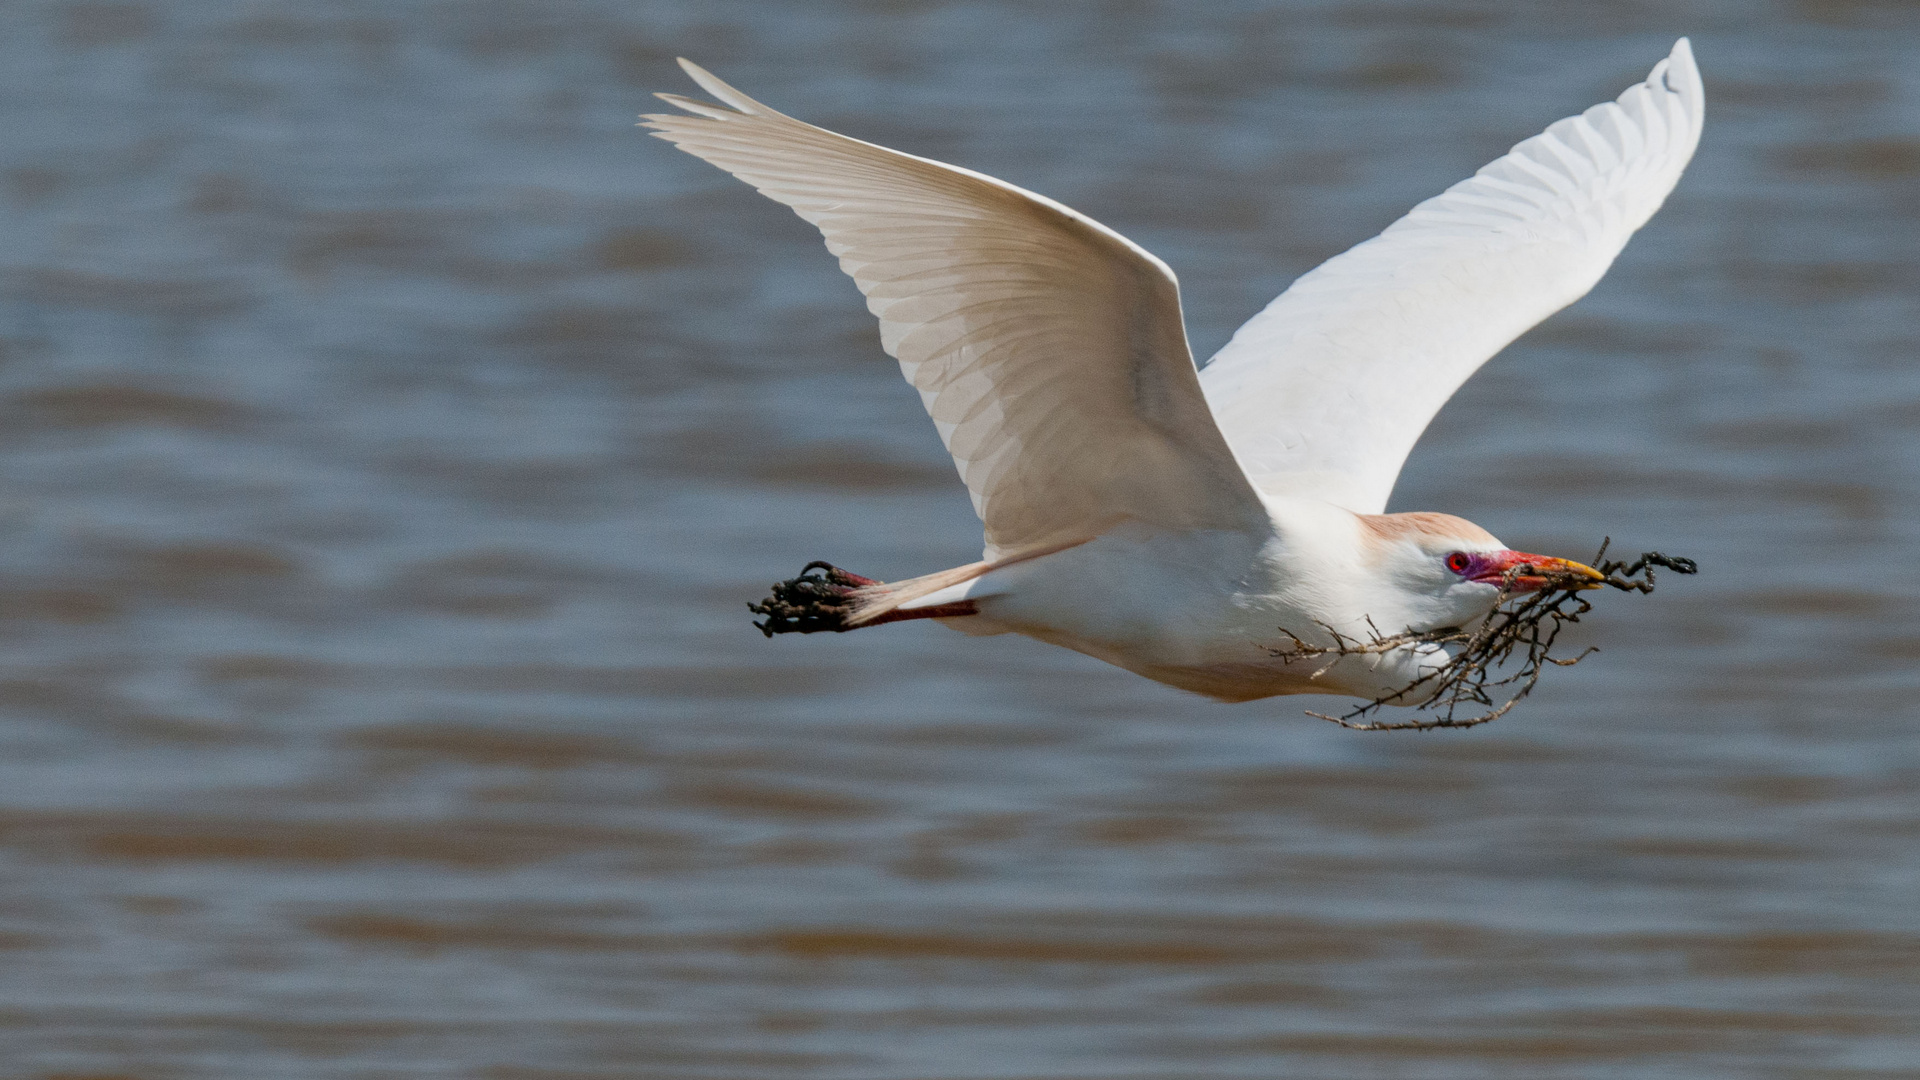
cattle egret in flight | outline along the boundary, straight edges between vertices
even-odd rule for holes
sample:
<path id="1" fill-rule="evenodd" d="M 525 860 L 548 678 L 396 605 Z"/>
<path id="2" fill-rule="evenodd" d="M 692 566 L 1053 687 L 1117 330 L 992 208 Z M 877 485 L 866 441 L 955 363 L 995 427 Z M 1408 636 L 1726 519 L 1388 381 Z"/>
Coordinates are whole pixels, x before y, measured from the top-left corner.
<path id="1" fill-rule="evenodd" d="M 1176 279 L 1164 262 L 1116 232 L 1059 203 L 989 176 L 845 137 L 775 112 L 685 59 L 680 66 L 721 105 L 659 94 L 687 114 L 647 115 L 653 134 L 731 173 L 815 225 L 880 322 L 881 343 L 919 393 L 985 524 L 982 561 L 888 584 L 829 567 L 765 624 L 766 631 L 845 629 L 931 617 L 968 634 L 1018 633 L 1076 650 L 1161 682 L 1232 702 L 1300 692 L 1388 696 L 1445 660 L 1432 645 L 1342 657 L 1325 669 L 1280 658 L 1295 633 L 1307 643 L 1471 625 L 1494 608 L 1504 579 L 1521 590 L 1600 574 L 1572 561 L 1513 551 L 1480 526 L 1443 513 L 1383 513 L 1401 465 L 1434 414 L 1477 368 L 1531 326 L 1586 294 L 1671 191 L 1696 148 L 1703 120 L 1703 88 L 1686 38 L 1640 84 L 1541 133 L 1292 284 L 1198 370 L 1188 349 Z"/>

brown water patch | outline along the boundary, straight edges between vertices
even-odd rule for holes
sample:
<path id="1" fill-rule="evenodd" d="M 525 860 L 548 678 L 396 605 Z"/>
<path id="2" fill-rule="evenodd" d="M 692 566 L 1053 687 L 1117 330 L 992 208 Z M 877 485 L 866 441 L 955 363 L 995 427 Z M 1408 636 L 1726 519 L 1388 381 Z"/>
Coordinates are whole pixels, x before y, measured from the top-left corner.
<path id="1" fill-rule="evenodd" d="M 569 593 L 603 581 L 603 576 L 581 567 L 516 551 L 483 551 L 410 564 L 394 572 L 384 593 L 395 604 L 468 617 L 527 618 L 546 614 Z"/>
<path id="2" fill-rule="evenodd" d="M 580 952 L 621 952 L 652 951 L 667 947 L 684 947 L 685 943 L 648 935 L 608 933 L 534 926 L 506 920 L 461 921 L 424 919 L 415 917 L 375 913 L 350 913 L 312 918 L 305 925 L 319 936 L 358 944 L 400 948 L 420 952 L 436 952 L 447 949 L 475 949 Z"/>
<path id="3" fill-rule="evenodd" d="M 940 836 L 953 843 L 966 844 L 1000 843 L 1010 841 L 1033 832 L 1042 819 L 1040 815 L 1020 812 L 999 812 L 968 815 L 938 830 Z"/>
<path id="4" fill-rule="evenodd" d="M 1666 1055 L 1730 1048 L 1740 1043 L 1723 1036 L 1691 1032 L 1627 1032 L 1603 1035 L 1579 1034 L 1501 1035 L 1435 1035 L 1322 1033 L 1269 1037 L 1233 1044 L 1236 1050 L 1391 1060 L 1472 1060 L 1539 1064 L 1618 1061 L 1658 1054 Z"/>
<path id="5" fill-rule="evenodd" d="M 741 852 L 740 863 L 744 865 L 767 866 L 814 866 L 861 861 L 870 854 L 868 846 L 822 840 L 811 836 L 796 835 L 752 845 Z"/>
<path id="6" fill-rule="evenodd" d="M 634 307 L 600 307 L 569 305 L 535 311 L 495 336 L 496 343 L 509 349 L 530 351 L 546 362 L 567 371 L 631 374 L 630 367 L 642 359 L 644 343 L 660 338 L 660 319 L 656 314 Z"/>
<path id="7" fill-rule="evenodd" d="M 82 2 L 70 4 L 60 12 L 60 38 L 65 45 L 83 48 L 125 43 L 140 40 L 152 33 L 156 25 L 153 14 L 145 5 L 127 2 L 106 2 Z"/>
<path id="8" fill-rule="evenodd" d="M 121 605 L 112 597 L 104 593 L 80 588 L 28 588 L 22 589 L 0 588 L 0 619 L 59 622 L 75 626 L 104 622 L 119 614 Z"/>
<path id="9" fill-rule="evenodd" d="M 336 665 L 294 657 L 263 654 L 232 654 L 206 658 L 193 663 L 196 674 L 205 681 L 215 683 L 253 682 L 276 683 L 309 688 L 340 682 L 348 673 L 346 668 Z"/>
<path id="10" fill-rule="evenodd" d="M 724 699 L 758 699 L 824 692 L 836 687 L 844 687 L 852 676 L 822 669 L 765 666 L 735 667 L 682 667 L 589 668 L 564 665 L 531 663 L 445 668 L 430 673 L 439 682 L 464 689 L 512 693 L 558 692 L 602 696 L 641 696 L 653 694 Z"/>
<path id="11" fill-rule="evenodd" d="M 1800 859 L 1812 857 L 1815 853 L 1807 848 L 1792 845 L 1754 841 L 1700 839 L 1696 838 L 1638 838 L 1611 843 L 1607 847 L 1621 855 L 1685 859 L 1720 860 L 1767 860 Z"/>
<path id="12" fill-rule="evenodd" d="M 189 743 L 214 743 L 232 741 L 237 733 L 226 724 L 158 712 L 137 701 L 120 696 L 98 685 L 98 674 L 82 669 L 0 679 L 0 706 L 28 714 L 58 719 L 82 729 L 105 730 L 136 738 L 150 738 Z"/>
<path id="13" fill-rule="evenodd" d="M 1913 267 L 1900 263 L 1856 261 L 1817 263 L 1797 263 L 1726 260 L 1721 265 L 1721 272 L 1730 280 L 1750 289 L 1766 292 L 1790 302 L 1807 303 L 1827 303 L 1878 294 L 1910 292 L 1915 277 Z"/>
<path id="14" fill-rule="evenodd" d="M 1263 173 L 1259 180 L 1243 176 L 1199 175 L 1171 161 L 1165 168 L 1120 177 L 1076 199 L 1098 217 L 1109 216 L 1095 208 L 1108 205 L 1124 215 L 1128 231 L 1161 228 L 1232 233 L 1260 232 L 1270 227 L 1271 220 L 1281 211 Z"/>
<path id="15" fill-rule="evenodd" d="M 941 748 L 945 747 L 982 749 L 1053 746 L 1072 741 L 1076 736 L 1058 726 L 1049 726 L 958 722 L 947 724 L 920 724 L 877 732 L 874 737 L 879 741 L 898 746 Z"/>
<path id="16" fill-rule="evenodd" d="M 1701 426 L 1699 430 L 1703 440 L 1717 446 L 1737 450 L 1763 450 L 1781 448 L 1804 450 L 1830 449 L 1844 446 L 1858 438 L 1861 426 L 1858 419 L 1844 420 L 1818 417 L 1766 416 Z"/>
<path id="17" fill-rule="evenodd" d="M 343 270 L 373 270 L 396 275 L 450 278 L 467 285 L 489 289 L 542 285 L 578 272 L 560 260 L 504 260 L 472 250 L 463 240 L 479 227 L 474 212 L 408 208 L 353 211 L 307 215 L 303 236 L 288 249 L 289 269 L 308 281 L 323 280 Z"/>
<path id="18" fill-rule="evenodd" d="M 163 1060 L 202 1063 L 268 1047 L 297 1053 L 297 1061 L 317 1066 L 298 1075 L 319 1075 L 348 1056 L 363 1060 L 423 1060 L 412 1056 L 422 1044 L 462 1048 L 451 1060 L 443 1051 L 424 1060 L 458 1065 L 454 1076 L 523 1077 L 556 1076 L 686 1078 L 744 1074 L 725 1070 L 782 1070 L 781 1075 L 831 1075 L 818 1070 L 848 1064 L 844 1058 L 801 1051 L 736 1049 L 687 1040 L 684 1027 L 650 1024 L 629 1018 L 580 1020 L 512 1015 L 494 1020 L 393 1017 L 365 1008 L 275 1010 L 263 1002 L 257 1011 L 177 1010 L 160 1014 L 95 1010 L 11 1011 L 0 1023 L 32 1031 L 60 1030 L 86 1040 L 78 1045 L 96 1055 L 146 1057 L 154 1046 L 174 1051 Z M 522 1048 L 557 1044 L 570 1047 L 592 1064 L 582 1073 L 482 1066 L 476 1062 L 523 1057 Z M 212 1075 L 199 1066 L 187 1072 L 169 1069 L 159 1076 L 197 1077 Z M 272 1075 L 274 1068 L 231 1071 L 236 1078 Z M 660 1065 L 692 1066 L 688 1071 L 660 1072 Z M 360 1073 L 392 1077 L 392 1072 Z"/>
<path id="19" fill-rule="evenodd" d="M 906 855 L 887 861 L 885 868 L 892 874 L 910 880 L 924 882 L 952 881 L 967 876 L 971 869 L 967 863 L 949 852 L 947 838 L 935 834 L 923 834 L 910 838 Z"/>
<path id="20" fill-rule="evenodd" d="M 956 934 L 943 931 L 842 927 L 783 930 L 731 939 L 731 947 L 746 952 L 769 951 L 807 959 L 940 959 L 1001 963 L 1064 963 L 1110 965 L 1218 966 L 1252 962 L 1316 963 L 1357 960 L 1374 955 L 1392 934 L 1328 924 L 1283 920 L 1198 922 L 1145 917 L 1126 921 L 1090 915 L 1064 922 L 1035 918 L 1011 933 Z"/>
<path id="21" fill-rule="evenodd" d="M 1069 1005 L 1052 1007 L 976 1007 L 922 1006 L 890 1009 L 867 1014 L 875 1022 L 891 1028 L 970 1027 L 1000 1031 L 1025 1027 L 1042 1027 L 1066 1023 L 1084 1022 L 1092 1024 L 1132 1022 L 1138 1014 L 1129 1009 Z"/>
<path id="22" fill-rule="evenodd" d="M 1456 768 L 1433 767 L 1416 769 L 1271 769 L 1203 778 L 1219 793 L 1210 803 L 1223 809 L 1316 808 L 1334 812 L 1334 802 L 1343 802 L 1342 811 L 1363 804 L 1404 804 L 1409 798 L 1469 795 L 1484 785 L 1472 773 Z"/>
<path id="23" fill-rule="evenodd" d="M 175 280 L 141 277 L 130 277 L 82 271 L 39 269 L 20 272 L 17 277 L 19 292 L 32 299 L 49 305 L 110 310 L 131 314 L 196 319 L 206 319 L 233 314 L 252 306 L 255 300 L 239 282 L 224 280 Z"/>
<path id="24" fill-rule="evenodd" d="M 1126 846 L 1190 842 L 1201 837 L 1210 827 L 1204 818 L 1178 815 L 1149 815 L 1143 814 L 1109 818 L 1083 824 L 1076 831 L 1083 839 L 1096 844 Z"/>
<path id="25" fill-rule="evenodd" d="M 171 916 L 198 909 L 202 906 L 199 901 L 173 896 L 152 895 L 120 896 L 117 902 L 126 910 L 140 915 L 155 916 Z"/>
<path id="26" fill-rule="evenodd" d="M 755 1018 L 754 1024 L 760 1030 L 777 1034 L 794 1034 L 809 1033 L 820 1030 L 828 1025 L 831 1019 L 827 1014 L 781 1011 L 762 1014 Z"/>
<path id="27" fill-rule="evenodd" d="M 1583 314 L 1576 312 L 1554 317 L 1526 333 L 1525 341 L 1531 344 L 1554 346 L 1644 357 L 1678 357 L 1698 350 L 1710 343 L 1698 330 L 1672 325 L 1649 326 Z"/>
<path id="28" fill-rule="evenodd" d="M 136 862 L 274 862 L 328 864 L 377 861 L 415 862 L 473 869 L 496 869 L 533 864 L 588 851 L 640 855 L 652 862 L 679 864 L 695 846 L 690 838 L 661 830 L 600 829 L 526 823 L 455 820 L 442 822 L 359 819 L 333 822 L 277 821 L 259 818 L 174 816 L 142 813 L 63 814 L 18 812 L 0 814 L 0 844 L 27 851 Z"/>
<path id="29" fill-rule="evenodd" d="M 1920 637 L 1908 636 L 1893 636 L 1875 639 L 1869 646 L 1873 655 L 1886 659 L 1903 661 L 1920 660 Z"/>
<path id="30" fill-rule="evenodd" d="M 443 260 L 456 222 L 445 215 L 424 211 L 361 211 L 315 217 L 306 236 L 292 246 L 287 258 L 293 271 L 305 277 L 323 276 L 345 266 L 359 266 L 387 270 L 420 271 Z"/>
<path id="31" fill-rule="evenodd" d="M 1764 805 L 1779 806 L 1805 805 L 1834 798 L 1843 790 L 1841 784 L 1831 779 L 1817 777 L 1774 775 L 1740 777 L 1725 782 L 1724 787 L 1729 793 Z"/>
<path id="32" fill-rule="evenodd" d="M 672 1049 L 665 1038 L 653 1033 L 630 1034 L 631 1026 L 606 1025 L 608 1035 L 626 1035 L 615 1044 L 601 1048 L 600 1057 L 605 1061 L 621 1063 L 610 1070 L 601 1067 L 582 1071 L 513 1065 L 483 1066 L 475 1075 L 481 1080 L 626 1080 L 633 1077 L 648 1080 L 708 1080 L 716 1075 L 715 1070 L 738 1070 L 731 1075 L 769 1075 L 768 1069 L 787 1076 L 811 1075 L 830 1076 L 832 1068 L 846 1069 L 860 1060 L 849 1055 L 820 1052 L 726 1049 L 705 1046 L 695 1049 Z M 684 1066 L 686 1071 L 662 1072 L 661 1068 L 668 1065 Z M 528 1035 L 544 1035 L 552 1025 L 543 1025 L 541 1030 Z M 643 1064 L 648 1071 L 636 1074 L 632 1068 Z M 562 1030 L 580 1025 L 561 1025 Z"/>
<path id="33" fill-rule="evenodd" d="M 1443 86 L 1455 81 L 1455 74 L 1440 63 L 1430 58 L 1403 57 L 1375 61 L 1351 73 L 1342 81 L 1352 86 L 1364 89 L 1428 89 Z"/>
<path id="34" fill-rule="evenodd" d="M 1628 1029 L 1645 1032 L 1671 1030 L 1762 1034 L 1860 1035 L 1909 1033 L 1913 1028 L 1912 1018 L 1864 1013 L 1757 1011 L 1681 1007 L 1644 1007 L 1613 1010 L 1587 1009 L 1525 1014 L 1521 1019 L 1527 1026 L 1562 1026 L 1582 1029 Z"/>
<path id="35" fill-rule="evenodd" d="M 623 27 L 611 38 L 601 43 L 606 49 L 610 64 L 623 82 L 649 92 L 657 91 L 671 85 L 675 77 L 680 77 L 674 58 L 683 53 L 691 57 L 717 55 L 722 46 L 713 43 L 719 26 L 691 26 L 683 24 L 672 32 L 673 44 L 667 44 L 632 27 Z M 700 47 L 699 42 L 707 42 L 711 47 Z"/>
<path id="36" fill-rule="evenodd" d="M 945 463 L 887 460 L 875 456 L 871 446 L 812 446 L 796 452 L 756 457 L 740 463 L 738 470 L 747 479 L 778 485 L 816 486 L 846 490 L 889 492 L 958 489 L 958 480 L 953 468 Z"/>
<path id="37" fill-rule="evenodd" d="M 1475 738 L 1471 740 L 1423 740 L 1418 744 L 1407 744 L 1390 748 L 1397 756 L 1415 760 L 1429 760 L 1471 764 L 1534 765 L 1568 761 L 1581 756 L 1574 751 L 1524 739 L 1498 736 Z M 1524 550 L 1540 550 L 1531 547 Z"/>
<path id="38" fill-rule="evenodd" d="M 700 807 L 735 815 L 781 819 L 834 820 L 877 817 L 886 807 L 883 803 L 840 792 L 769 782 L 729 778 L 677 783 L 669 789 L 669 798 L 676 804 Z"/>
<path id="39" fill-rule="evenodd" d="M 346 741 L 351 747 L 398 756 L 457 761 L 473 765 L 565 770 L 591 764 L 634 764 L 654 760 L 652 756 L 633 743 L 609 738 L 563 733 L 446 723 L 401 725 L 356 731 Z"/>
<path id="40" fill-rule="evenodd" d="M 1229 947 L 1196 942 L 1086 941 L 968 937 L 944 934 L 854 930 L 794 930 L 735 939 L 734 947 L 745 952 L 771 951 L 808 959 L 940 959 L 1006 963 L 1144 964 L 1157 965 L 1215 965 L 1235 962 L 1238 954 Z"/>
<path id="41" fill-rule="evenodd" d="M 960 491 L 959 481 L 948 459 L 902 460 L 881 446 L 851 441 L 794 445 L 757 431 L 702 428 L 683 430 L 648 450 L 665 454 L 660 466 L 680 476 L 698 476 L 722 481 L 883 492 L 934 491 Z"/>
<path id="42" fill-rule="evenodd" d="M 0 416 L 7 425 L 46 430 L 77 430 L 148 425 L 207 431 L 233 431 L 252 416 L 252 411 L 230 402 L 171 391 L 110 384 L 40 389 L 12 395 L 0 407 Z"/>
<path id="43" fill-rule="evenodd" d="M 1793 7 L 1800 15 L 1812 21 L 1840 25 L 1855 25 L 1864 19 L 1877 13 L 1903 15 L 1910 13 L 1912 9 L 1906 0 L 1794 0 Z"/>
<path id="44" fill-rule="evenodd" d="M 1207 1004 L 1266 1007 L 1277 1005 L 1331 1005 L 1344 1000 L 1346 995 L 1321 985 L 1293 982 L 1245 981 L 1212 985 L 1196 992 L 1192 999 Z"/>
<path id="45" fill-rule="evenodd" d="M 244 177 L 225 174 L 208 174 L 195 179 L 183 206 L 190 212 L 213 215 L 233 213 L 250 208 L 254 204 L 256 196 Z"/>
<path id="46" fill-rule="evenodd" d="M 673 233 L 647 228 L 627 228 L 610 232 L 595 244 L 590 251 L 590 258 L 600 269 L 625 272 L 648 271 L 695 261 L 693 252 L 688 243 Z"/>
<path id="47" fill-rule="evenodd" d="M 226 543 L 186 543 L 143 548 L 123 547 L 120 553 L 130 583 L 173 596 L 219 596 L 266 581 L 284 580 L 297 574 L 300 566 L 290 557 L 266 546 Z"/>
<path id="48" fill-rule="evenodd" d="M 30 206 L 58 193 L 71 183 L 71 177 L 63 171 L 44 167 L 25 166 L 8 169 L 0 177 L 4 182 L 8 195 L 16 205 Z"/>
<path id="49" fill-rule="evenodd" d="M 1920 936 L 1860 931 L 1804 931 L 1760 933 L 1727 937 L 1620 938 L 1620 944 L 1640 950 L 1678 954 L 1698 973 L 1724 977 L 1779 977 L 1801 975 L 1845 976 L 1908 975 L 1920 968 Z"/>

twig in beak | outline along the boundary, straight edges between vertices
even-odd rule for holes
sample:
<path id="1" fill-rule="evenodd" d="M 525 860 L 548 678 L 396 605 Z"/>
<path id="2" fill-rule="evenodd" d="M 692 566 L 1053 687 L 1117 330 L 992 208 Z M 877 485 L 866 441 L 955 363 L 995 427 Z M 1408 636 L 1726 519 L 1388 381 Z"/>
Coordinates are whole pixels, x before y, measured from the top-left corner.
<path id="1" fill-rule="evenodd" d="M 1397 690 L 1367 702 L 1338 717 L 1311 711 L 1307 714 L 1356 730 L 1423 730 L 1473 727 L 1499 718 L 1530 693 L 1548 666 L 1572 666 L 1598 649 L 1591 647 L 1568 659 L 1550 655 L 1561 629 L 1592 609 L 1581 593 L 1598 585 L 1645 594 L 1655 590 L 1655 566 L 1690 575 L 1699 569 L 1693 560 L 1647 551 L 1632 563 L 1605 560 L 1609 537 L 1591 563 L 1604 579 L 1547 572 L 1522 564 L 1507 571 L 1493 610 L 1474 629 L 1448 628 L 1383 636 L 1369 619 L 1369 640 L 1361 641 L 1322 623 L 1333 644 L 1316 646 L 1283 629 L 1294 645 L 1272 653 L 1284 661 L 1327 658 L 1309 677 L 1318 678 L 1345 656 L 1381 654 L 1429 644 L 1447 650 L 1448 661 Z M 1400 722 L 1364 720 L 1388 705 L 1416 702 L 1418 712 L 1432 711 L 1431 716 Z M 1522 595 L 1514 584 L 1519 577 L 1546 578 L 1546 584 Z M 1518 657 L 1518 671 L 1495 678 L 1498 669 Z"/>

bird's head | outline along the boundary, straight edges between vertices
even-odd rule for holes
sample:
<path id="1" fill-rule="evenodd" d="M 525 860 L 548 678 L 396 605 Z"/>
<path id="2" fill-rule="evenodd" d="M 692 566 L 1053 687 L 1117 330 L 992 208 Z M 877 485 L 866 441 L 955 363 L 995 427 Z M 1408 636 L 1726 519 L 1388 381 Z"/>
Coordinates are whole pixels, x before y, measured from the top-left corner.
<path id="1" fill-rule="evenodd" d="M 1431 512 L 1360 516 L 1362 547 L 1381 587 L 1388 591 L 1406 617 L 1403 626 L 1416 630 L 1469 625 L 1484 617 L 1498 601 L 1503 586 L 1517 593 L 1554 586 L 1597 588 L 1604 576 L 1591 567 L 1571 560 L 1511 550 L 1481 527 L 1458 517 Z"/>

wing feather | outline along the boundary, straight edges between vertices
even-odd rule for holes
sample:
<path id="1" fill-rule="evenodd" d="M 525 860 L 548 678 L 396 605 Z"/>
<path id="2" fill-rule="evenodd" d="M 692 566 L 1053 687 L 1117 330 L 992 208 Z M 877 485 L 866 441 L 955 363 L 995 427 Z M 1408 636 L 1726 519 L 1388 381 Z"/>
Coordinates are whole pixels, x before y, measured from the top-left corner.
<path id="1" fill-rule="evenodd" d="M 1176 280 L 1164 263 L 1112 231 L 1056 202 L 980 174 L 848 138 L 792 119 L 756 101 L 684 59 L 687 73 L 727 109 L 666 93 L 659 97 L 688 113 L 644 116 L 654 134 L 738 177 L 815 225 L 880 322 L 881 343 L 920 395 L 984 522 L 988 558 L 1090 537 L 1127 518 L 1173 529 L 1256 529 L 1266 525 L 1265 510 L 1211 416 L 1185 339 Z"/>
<path id="2" fill-rule="evenodd" d="M 1239 331 L 1202 371 L 1202 382 L 1220 426 L 1256 485 L 1267 493 L 1319 497 L 1365 514 L 1383 511 L 1405 458 L 1433 416 L 1471 374 L 1521 333 L 1590 291 L 1637 229 L 1659 208 L 1690 159 L 1701 132 L 1704 95 L 1688 41 L 1682 38 L 1646 79 L 1616 99 L 1557 122 L 1438 197 L 1421 204 L 1382 233 L 1305 275 Z"/>

